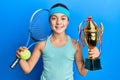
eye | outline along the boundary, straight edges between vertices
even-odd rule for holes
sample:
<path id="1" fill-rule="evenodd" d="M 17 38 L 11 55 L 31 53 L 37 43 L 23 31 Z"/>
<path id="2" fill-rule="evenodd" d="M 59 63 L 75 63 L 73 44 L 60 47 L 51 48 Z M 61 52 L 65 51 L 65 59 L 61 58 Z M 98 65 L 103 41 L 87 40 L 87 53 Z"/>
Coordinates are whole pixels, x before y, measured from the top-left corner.
<path id="1" fill-rule="evenodd" d="M 67 20 L 67 17 L 62 17 L 61 20 Z"/>
<path id="2" fill-rule="evenodd" d="M 51 17 L 51 20 L 56 20 L 56 17 L 52 16 L 54 17 Z"/>
<path id="3" fill-rule="evenodd" d="M 62 20 L 66 20 L 66 18 L 62 18 Z"/>

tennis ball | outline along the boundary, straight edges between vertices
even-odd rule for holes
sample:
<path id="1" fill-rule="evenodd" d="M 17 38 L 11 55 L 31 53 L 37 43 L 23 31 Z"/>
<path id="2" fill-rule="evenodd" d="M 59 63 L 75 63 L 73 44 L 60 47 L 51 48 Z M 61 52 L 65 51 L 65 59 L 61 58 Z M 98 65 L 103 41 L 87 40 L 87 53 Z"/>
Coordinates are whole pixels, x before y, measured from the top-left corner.
<path id="1" fill-rule="evenodd" d="M 20 58 L 24 60 L 26 60 L 30 58 L 31 54 L 32 53 L 28 50 L 24 50 L 20 52 L 21 57 Z"/>

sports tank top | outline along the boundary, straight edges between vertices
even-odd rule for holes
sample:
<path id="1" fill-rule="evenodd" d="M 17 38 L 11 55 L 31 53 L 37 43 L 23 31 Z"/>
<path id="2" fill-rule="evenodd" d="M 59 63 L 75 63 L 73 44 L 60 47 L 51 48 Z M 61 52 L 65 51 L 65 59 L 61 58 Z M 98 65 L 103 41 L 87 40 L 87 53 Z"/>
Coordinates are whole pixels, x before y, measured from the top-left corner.
<path id="1" fill-rule="evenodd" d="M 70 37 L 68 35 L 68 40 L 66 44 L 65 45 L 61 47 L 57 47 L 52 44 L 51 44 L 50 40 L 50 36 L 47 40 L 46 43 L 46 45 L 42 54 L 43 62 L 43 71 L 41 76 L 41 80 L 73 80 L 73 64 L 75 52 L 75 49 L 72 43 L 72 41 Z"/>

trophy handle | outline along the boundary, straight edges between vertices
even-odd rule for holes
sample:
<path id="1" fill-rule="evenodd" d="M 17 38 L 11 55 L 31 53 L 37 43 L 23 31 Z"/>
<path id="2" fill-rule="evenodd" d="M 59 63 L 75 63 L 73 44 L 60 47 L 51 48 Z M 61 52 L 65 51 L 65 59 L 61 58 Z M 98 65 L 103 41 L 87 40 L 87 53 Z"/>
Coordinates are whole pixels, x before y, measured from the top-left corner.
<path id="1" fill-rule="evenodd" d="M 103 23 L 101 21 L 100 26 L 100 54 L 102 51 L 102 37 L 104 29 Z"/>
<path id="2" fill-rule="evenodd" d="M 100 24 L 100 31 L 101 35 L 103 35 L 104 27 L 102 21 Z"/>
<path id="3" fill-rule="evenodd" d="M 80 39 L 82 46 L 84 46 L 84 41 L 82 37 L 83 30 L 82 25 L 84 24 L 85 20 L 83 21 L 79 24 L 78 29 L 79 38 L 78 42 Z"/>

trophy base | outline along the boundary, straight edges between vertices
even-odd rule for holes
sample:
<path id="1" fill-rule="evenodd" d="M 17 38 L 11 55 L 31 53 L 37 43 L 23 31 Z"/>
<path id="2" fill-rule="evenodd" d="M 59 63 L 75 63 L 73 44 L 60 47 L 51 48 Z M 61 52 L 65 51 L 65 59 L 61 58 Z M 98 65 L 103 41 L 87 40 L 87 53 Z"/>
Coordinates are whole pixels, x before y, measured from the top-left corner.
<path id="1" fill-rule="evenodd" d="M 90 60 L 92 59 L 86 59 L 85 64 L 85 68 L 89 70 L 93 70 L 91 71 L 96 70 L 102 69 L 101 68 L 100 59 L 96 58 L 98 59 Z"/>

